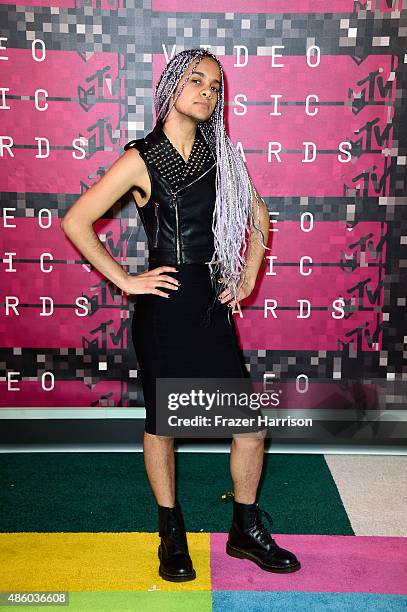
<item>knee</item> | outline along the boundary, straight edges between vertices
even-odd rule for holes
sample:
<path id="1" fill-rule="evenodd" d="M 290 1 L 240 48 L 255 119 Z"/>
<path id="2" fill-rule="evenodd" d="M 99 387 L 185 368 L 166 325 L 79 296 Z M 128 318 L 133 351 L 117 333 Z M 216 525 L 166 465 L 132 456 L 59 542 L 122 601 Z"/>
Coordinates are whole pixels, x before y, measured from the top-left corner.
<path id="1" fill-rule="evenodd" d="M 145 430 L 144 435 L 145 439 L 150 439 L 150 440 L 165 444 L 166 443 L 172 445 L 174 441 L 174 437 L 165 436 L 161 436 L 156 434 L 150 433 Z"/>
<path id="2" fill-rule="evenodd" d="M 267 431 L 266 429 L 260 431 L 247 433 L 233 434 L 233 443 L 239 446 L 250 447 L 263 446 Z"/>

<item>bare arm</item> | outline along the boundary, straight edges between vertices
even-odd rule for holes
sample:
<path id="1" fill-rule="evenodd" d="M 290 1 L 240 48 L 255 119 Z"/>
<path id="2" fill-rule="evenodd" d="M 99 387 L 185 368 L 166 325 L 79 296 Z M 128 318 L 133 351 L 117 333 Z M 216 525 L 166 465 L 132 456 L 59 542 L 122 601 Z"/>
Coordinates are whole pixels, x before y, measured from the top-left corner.
<path id="1" fill-rule="evenodd" d="M 86 259 L 106 278 L 113 282 L 123 291 L 129 294 L 146 293 L 152 293 L 166 297 L 170 295 L 159 290 L 157 286 L 175 289 L 178 282 L 172 277 L 162 273 L 176 269 L 169 266 L 164 266 L 136 275 L 129 275 L 115 260 L 108 252 L 93 229 L 93 224 L 118 200 L 134 186 L 138 186 L 145 171 L 145 165 L 137 150 L 132 147 L 115 161 L 102 178 L 77 200 L 67 212 L 60 223 L 61 228 Z"/>
<path id="2" fill-rule="evenodd" d="M 93 229 L 93 225 L 117 200 L 134 186 L 143 171 L 144 165 L 139 153 L 134 149 L 129 149 L 116 161 L 112 165 L 102 178 L 77 200 L 67 212 L 63 218 L 60 225 L 64 232 L 88 261 L 104 276 L 113 282 L 122 290 L 127 280 L 128 274 L 109 254 Z"/>

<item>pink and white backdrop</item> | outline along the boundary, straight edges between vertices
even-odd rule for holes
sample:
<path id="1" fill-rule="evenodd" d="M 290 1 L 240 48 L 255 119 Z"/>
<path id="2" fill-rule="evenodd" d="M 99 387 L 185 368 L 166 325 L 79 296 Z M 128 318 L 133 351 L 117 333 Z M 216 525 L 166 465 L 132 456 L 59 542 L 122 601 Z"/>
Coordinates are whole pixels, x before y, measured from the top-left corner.
<path id="1" fill-rule="evenodd" d="M 130 337 L 130 318 L 134 304 L 86 262 L 59 227 L 59 220 L 74 201 L 107 171 L 128 140 L 143 136 L 153 128 L 152 91 L 166 62 L 180 49 L 204 46 L 219 55 L 226 72 L 227 125 L 230 137 L 238 147 L 270 212 L 270 247 L 255 290 L 234 315 L 247 366 L 254 381 L 277 382 L 303 389 L 286 408 L 392 410 L 401 415 L 405 400 L 407 342 L 405 276 L 407 264 L 406 181 L 406 64 L 407 12 L 402 0 L 351 1 L 216 0 L 144 0 L 89 2 L 38 0 L 10 4 L 0 0 L 1 224 L 0 408 L 130 408 L 144 405 L 138 369 Z M 94 227 L 110 254 L 133 274 L 147 267 L 146 239 L 133 200 L 126 194 Z M 385 434 L 397 436 L 396 423 Z"/>

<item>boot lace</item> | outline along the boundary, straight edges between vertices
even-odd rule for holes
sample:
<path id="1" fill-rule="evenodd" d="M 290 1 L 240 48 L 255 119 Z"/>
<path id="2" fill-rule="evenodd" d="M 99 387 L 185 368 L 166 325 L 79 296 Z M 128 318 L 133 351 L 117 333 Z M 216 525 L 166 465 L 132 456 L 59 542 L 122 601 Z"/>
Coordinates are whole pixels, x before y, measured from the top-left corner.
<path id="1" fill-rule="evenodd" d="M 273 523 L 272 518 L 268 512 L 256 506 L 256 513 L 254 526 L 251 530 L 251 534 L 259 541 L 266 546 L 276 546 L 276 542 L 271 536 L 268 529 L 261 520 L 260 515 L 264 515 L 272 526 Z"/>
<path id="2" fill-rule="evenodd" d="M 257 504 L 256 508 L 255 519 L 253 527 L 251 528 L 250 533 L 264 545 L 268 547 L 277 547 L 277 544 L 270 534 L 269 531 L 261 520 L 259 515 L 264 515 L 272 526 L 273 523 L 272 518 L 268 511 L 261 509 Z M 222 501 L 227 502 L 232 501 L 234 497 L 234 493 L 231 491 L 227 491 L 221 495 Z"/>

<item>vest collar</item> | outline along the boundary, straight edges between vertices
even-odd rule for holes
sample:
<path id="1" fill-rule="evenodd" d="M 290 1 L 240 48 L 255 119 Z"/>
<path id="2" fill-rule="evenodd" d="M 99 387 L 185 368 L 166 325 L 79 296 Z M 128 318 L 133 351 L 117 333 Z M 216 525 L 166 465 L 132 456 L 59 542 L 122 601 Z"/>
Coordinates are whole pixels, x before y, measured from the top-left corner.
<path id="1" fill-rule="evenodd" d="M 171 142 L 164 132 L 162 125 L 159 121 L 148 135 L 145 140 L 152 145 L 157 144 L 165 144 L 169 143 L 171 147 L 181 158 L 185 162 L 180 154 Z M 203 143 L 206 148 L 210 151 L 205 139 L 201 133 L 199 127 L 197 127 L 195 137 L 194 146 L 198 140 Z"/>
<path id="2" fill-rule="evenodd" d="M 177 167 L 177 172 L 183 172 L 183 179 L 179 180 L 175 188 L 179 189 L 198 179 L 205 174 L 215 164 L 215 159 L 198 126 L 192 150 L 187 162 L 183 158 L 168 138 L 164 132 L 161 123 L 157 123 L 151 132 L 144 138 L 145 142 L 148 146 L 148 151 L 147 155 L 149 159 L 164 180 L 170 183 L 174 180 L 174 172 L 173 168 Z"/>

